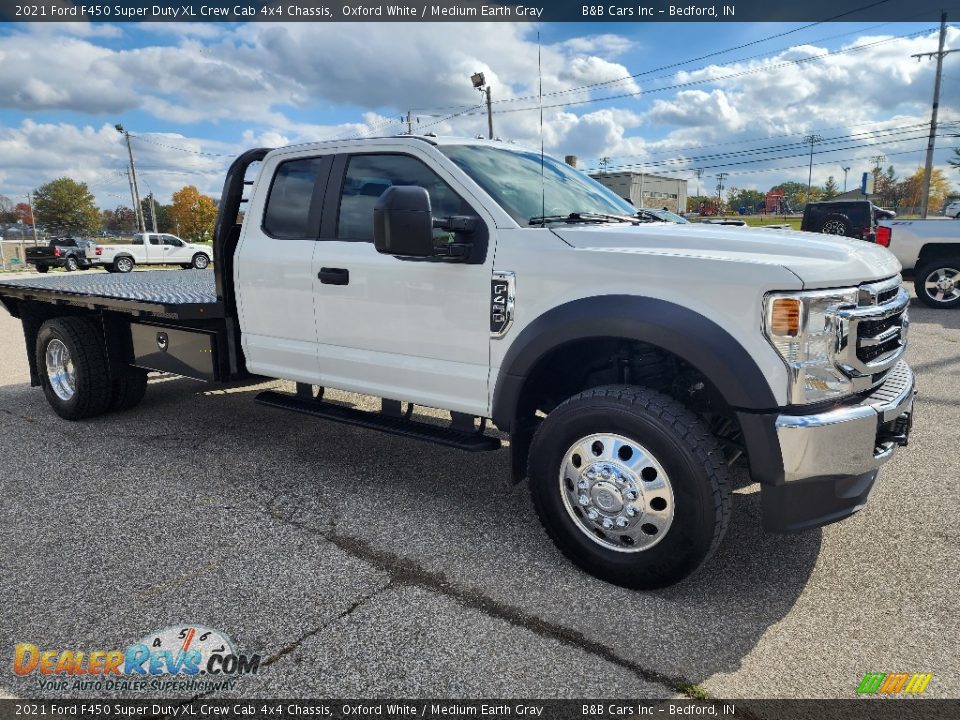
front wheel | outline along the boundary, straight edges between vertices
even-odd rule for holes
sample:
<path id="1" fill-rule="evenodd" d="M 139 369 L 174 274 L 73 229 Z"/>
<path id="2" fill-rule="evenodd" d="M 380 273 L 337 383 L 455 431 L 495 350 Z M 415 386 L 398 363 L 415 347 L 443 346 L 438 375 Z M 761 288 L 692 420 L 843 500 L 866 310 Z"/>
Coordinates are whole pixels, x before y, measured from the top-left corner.
<path id="1" fill-rule="evenodd" d="M 192 260 L 192 267 L 196 269 L 202 270 L 207 268 L 210 262 L 210 260 L 208 256 L 202 253 L 197 253 Z"/>
<path id="2" fill-rule="evenodd" d="M 960 257 L 944 257 L 925 262 L 915 272 L 914 284 L 916 293 L 921 302 L 932 308 L 945 309 L 960 306 Z"/>
<path id="3" fill-rule="evenodd" d="M 637 386 L 608 386 L 583 392 L 559 405 L 542 421 L 530 449 L 530 478 L 533 503 L 543 526 L 561 552 L 585 571 L 608 582 L 634 589 L 651 589 L 675 584 L 698 569 L 717 547 L 728 525 L 730 512 L 729 481 L 721 450 L 703 423 L 680 403 L 661 393 Z"/>

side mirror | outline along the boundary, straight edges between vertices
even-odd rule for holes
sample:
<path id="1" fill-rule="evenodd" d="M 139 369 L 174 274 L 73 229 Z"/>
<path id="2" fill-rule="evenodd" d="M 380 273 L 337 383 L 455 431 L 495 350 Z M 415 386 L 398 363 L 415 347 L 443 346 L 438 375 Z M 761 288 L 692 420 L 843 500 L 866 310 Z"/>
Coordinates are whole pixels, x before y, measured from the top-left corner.
<path id="1" fill-rule="evenodd" d="M 418 186 L 391 186 L 380 195 L 374 207 L 374 246 L 379 253 L 401 256 L 428 257 L 436 254 L 433 237 L 433 223 L 429 193 L 425 188 Z"/>

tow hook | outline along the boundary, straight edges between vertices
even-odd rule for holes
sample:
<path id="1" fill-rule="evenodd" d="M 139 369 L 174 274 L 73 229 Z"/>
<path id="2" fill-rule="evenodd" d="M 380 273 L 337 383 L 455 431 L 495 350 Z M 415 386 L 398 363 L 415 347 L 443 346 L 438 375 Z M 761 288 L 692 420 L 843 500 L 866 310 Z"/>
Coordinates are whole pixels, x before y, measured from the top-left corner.
<path id="1" fill-rule="evenodd" d="M 908 440 L 912 425 L 912 413 L 905 412 L 894 420 L 887 429 L 881 430 L 877 440 L 881 444 L 891 442 L 901 447 L 908 447 Z"/>

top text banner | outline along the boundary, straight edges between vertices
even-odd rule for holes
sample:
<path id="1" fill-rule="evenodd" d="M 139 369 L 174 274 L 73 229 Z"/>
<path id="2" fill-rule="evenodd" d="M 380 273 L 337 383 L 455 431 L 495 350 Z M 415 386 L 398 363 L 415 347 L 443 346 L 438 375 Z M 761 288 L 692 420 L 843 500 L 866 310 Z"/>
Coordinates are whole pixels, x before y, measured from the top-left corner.
<path id="1" fill-rule="evenodd" d="M 312 22 L 608 22 L 644 23 L 653 22 L 851 22 L 865 23 L 938 21 L 944 0 L 920 0 L 914 3 L 898 0 L 802 0 L 795 2 L 775 2 L 771 0 L 666 1 L 658 0 L 619 1 L 599 3 L 588 0 L 554 0 L 545 4 L 478 2 L 454 2 L 447 0 L 337 2 L 326 0 L 284 0 L 272 2 L 234 2 L 230 0 L 193 1 L 189 0 L 127 0 L 123 2 L 71 2 L 67 0 L 0 0 L 0 20 L 10 22 L 273 22 L 307 21 Z M 958 0 L 948 0 L 947 4 L 957 8 L 956 15 L 960 15 Z"/>

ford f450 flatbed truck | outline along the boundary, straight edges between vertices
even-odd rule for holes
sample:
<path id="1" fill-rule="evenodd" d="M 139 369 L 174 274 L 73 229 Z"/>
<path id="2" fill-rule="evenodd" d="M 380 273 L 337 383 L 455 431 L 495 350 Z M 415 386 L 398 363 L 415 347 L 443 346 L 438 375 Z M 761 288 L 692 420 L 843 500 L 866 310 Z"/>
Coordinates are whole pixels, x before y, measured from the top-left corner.
<path id="1" fill-rule="evenodd" d="M 880 467 L 908 440 L 915 380 L 905 361 L 908 301 L 893 254 L 874 244 L 806 233 L 640 222 L 629 204 L 578 171 L 546 156 L 494 141 L 402 136 L 251 150 L 233 162 L 225 182 L 215 234 L 216 270 L 0 281 L 0 301 L 22 322 L 32 378 L 58 414 L 71 421 L 135 406 L 143 396 L 149 369 L 221 383 L 256 376 L 294 381 L 297 393 L 261 392 L 256 400 L 264 405 L 474 451 L 496 451 L 508 437 L 512 481 L 529 480 L 533 503 L 548 535 L 573 562 L 599 578 L 633 588 L 655 588 L 679 581 L 699 567 L 720 543 L 730 516 L 729 465 L 742 462 L 761 486 L 763 523 L 769 530 L 795 531 L 839 520 L 864 507 Z M 382 397 L 380 412 L 359 411 L 323 400 L 324 387 Z M 448 427 L 416 420 L 414 404 L 450 411 Z"/>

